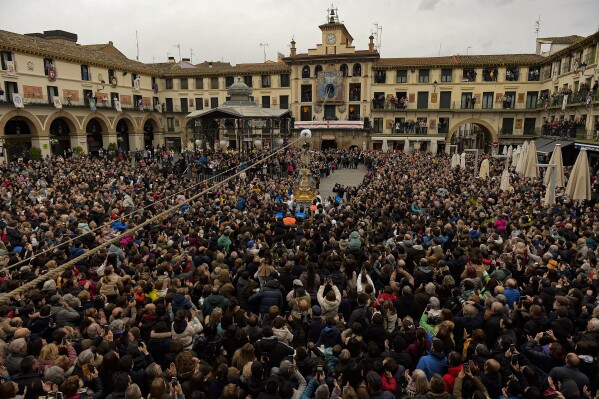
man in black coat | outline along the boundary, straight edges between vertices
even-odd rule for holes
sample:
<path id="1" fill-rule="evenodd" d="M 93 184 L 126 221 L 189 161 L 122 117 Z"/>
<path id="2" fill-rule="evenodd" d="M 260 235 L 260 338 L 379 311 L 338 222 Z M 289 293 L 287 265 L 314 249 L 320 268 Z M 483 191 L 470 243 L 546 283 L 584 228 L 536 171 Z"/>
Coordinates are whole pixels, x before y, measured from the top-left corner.
<path id="1" fill-rule="evenodd" d="M 270 370 L 272 367 L 279 366 L 281 362 L 286 356 L 290 356 L 294 354 L 294 349 L 291 347 L 279 341 L 273 333 L 271 326 L 265 326 L 262 330 L 262 334 L 263 338 L 257 341 L 255 345 L 255 349 L 256 357 L 267 364 L 267 370 Z"/>

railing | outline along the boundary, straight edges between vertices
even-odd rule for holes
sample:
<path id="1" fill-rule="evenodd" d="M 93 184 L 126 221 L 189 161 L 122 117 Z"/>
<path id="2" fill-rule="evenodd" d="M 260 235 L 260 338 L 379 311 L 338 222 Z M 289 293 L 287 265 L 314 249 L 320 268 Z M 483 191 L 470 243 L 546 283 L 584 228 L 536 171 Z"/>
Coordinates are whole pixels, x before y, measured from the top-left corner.
<path id="1" fill-rule="evenodd" d="M 576 134 L 575 138 L 579 140 L 582 140 L 595 141 L 599 142 L 599 129 L 595 129 L 587 130 L 581 129 L 576 132 Z"/>
<path id="2" fill-rule="evenodd" d="M 592 132 L 585 129 L 585 127 L 579 127 L 568 125 L 558 125 L 554 126 L 546 125 L 541 127 L 541 131 L 542 135 L 552 137 L 567 139 L 581 138 L 589 136 L 592 136 Z"/>

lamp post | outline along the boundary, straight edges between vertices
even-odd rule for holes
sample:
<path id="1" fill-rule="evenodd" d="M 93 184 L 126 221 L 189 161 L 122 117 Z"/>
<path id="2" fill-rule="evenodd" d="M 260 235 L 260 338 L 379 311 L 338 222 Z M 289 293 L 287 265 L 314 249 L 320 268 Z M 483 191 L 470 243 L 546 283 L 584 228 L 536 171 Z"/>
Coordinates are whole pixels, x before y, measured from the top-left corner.
<path id="1" fill-rule="evenodd" d="M 543 168 L 547 168 L 547 172 L 551 171 L 551 177 L 550 175 L 549 185 L 547 189 L 549 194 L 548 205 L 552 205 L 555 204 L 556 178 L 557 164 L 536 164 L 537 167 Z"/>
<path id="2" fill-rule="evenodd" d="M 436 80 L 435 80 L 433 84 L 434 91 L 435 93 L 437 88 L 438 82 Z"/>
<path id="3" fill-rule="evenodd" d="M 476 172 L 478 165 L 478 160 L 479 154 L 478 156 L 479 150 L 480 149 L 466 149 L 463 151 L 468 152 L 473 152 L 475 153 L 475 157 L 474 170 Z"/>

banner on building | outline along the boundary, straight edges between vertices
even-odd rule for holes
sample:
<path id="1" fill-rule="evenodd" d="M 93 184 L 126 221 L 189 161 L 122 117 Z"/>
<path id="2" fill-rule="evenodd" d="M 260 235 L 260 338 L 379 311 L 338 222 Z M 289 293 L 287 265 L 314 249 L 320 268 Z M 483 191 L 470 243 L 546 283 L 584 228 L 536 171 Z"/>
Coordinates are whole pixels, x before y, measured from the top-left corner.
<path id="1" fill-rule="evenodd" d="M 566 106 L 568 102 L 568 98 L 569 96 L 570 95 L 566 94 L 563 97 L 562 108 L 560 109 L 565 110 L 566 108 Z"/>
<path id="2" fill-rule="evenodd" d="M 158 102 L 157 102 L 154 107 L 154 108 L 157 112 L 162 113 L 162 107 L 160 103 Z"/>
<path id="3" fill-rule="evenodd" d="M 24 105 L 23 100 L 20 94 L 18 93 L 13 93 L 12 96 L 13 102 L 15 107 L 18 108 L 24 108 Z"/>
<path id="4" fill-rule="evenodd" d="M 60 99 L 60 97 L 56 96 L 53 98 L 53 102 L 56 109 L 62 109 L 62 103 Z"/>
<path id="5" fill-rule="evenodd" d="M 89 101 L 90 110 L 92 111 L 96 111 L 97 107 L 96 103 L 96 99 L 94 98 L 90 98 Z"/>
<path id="6" fill-rule="evenodd" d="M 119 100 L 115 98 L 114 101 L 114 107 L 116 111 L 121 112 L 122 112 L 121 104 L 120 100 Z"/>
<path id="7" fill-rule="evenodd" d="M 53 82 L 55 81 L 57 77 L 57 73 L 55 68 L 53 65 L 49 65 L 51 66 L 48 66 L 48 77 L 49 81 Z"/>
<path id="8" fill-rule="evenodd" d="M 9 76 L 16 76 L 16 71 L 14 61 L 5 61 L 6 65 L 6 74 Z"/>

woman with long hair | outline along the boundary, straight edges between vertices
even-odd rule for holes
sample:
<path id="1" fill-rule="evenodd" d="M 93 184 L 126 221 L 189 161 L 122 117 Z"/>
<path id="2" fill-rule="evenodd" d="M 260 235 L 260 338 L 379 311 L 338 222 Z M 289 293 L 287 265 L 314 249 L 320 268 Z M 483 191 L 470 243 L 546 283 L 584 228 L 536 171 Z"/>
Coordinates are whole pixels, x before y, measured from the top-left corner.
<path id="1" fill-rule="evenodd" d="M 240 371 L 243 371 L 244 366 L 248 363 L 250 363 L 256 360 L 255 351 L 255 347 L 250 343 L 248 343 L 243 346 L 235 351 L 233 355 L 231 365 L 236 368 Z"/>
<path id="2" fill-rule="evenodd" d="M 307 292 L 310 296 L 312 301 L 316 301 L 317 297 L 317 292 L 320 285 L 320 278 L 316 272 L 313 264 L 309 263 L 306 271 L 301 274 L 299 278 Z"/>
<path id="3" fill-rule="evenodd" d="M 428 380 L 424 371 L 417 369 L 410 375 L 407 369 L 405 373 L 405 377 L 408 382 L 406 392 L 403 398 L 407 399 L 410 398 L 418 398 L 422 395 L 426 395 L 430 388 Z"/>

